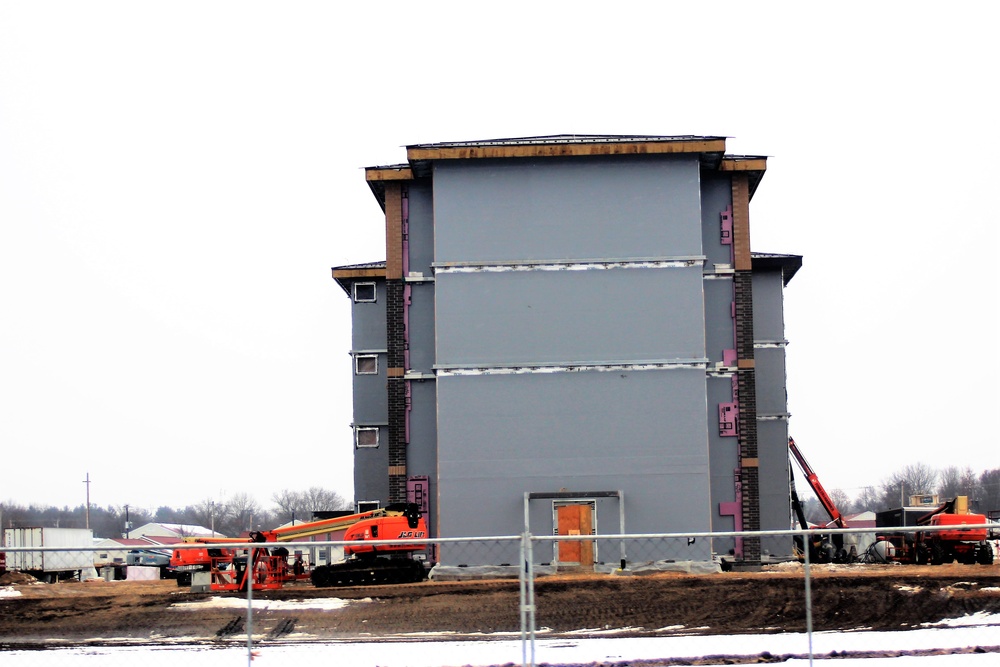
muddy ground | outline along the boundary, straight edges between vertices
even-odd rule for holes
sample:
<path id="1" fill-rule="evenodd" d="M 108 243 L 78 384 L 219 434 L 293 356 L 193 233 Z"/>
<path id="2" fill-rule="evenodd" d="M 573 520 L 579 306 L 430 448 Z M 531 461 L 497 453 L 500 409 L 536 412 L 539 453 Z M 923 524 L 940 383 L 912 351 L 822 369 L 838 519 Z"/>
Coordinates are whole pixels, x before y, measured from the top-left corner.
<path id="1" fill-rule="evenodd" d="M 565 631 L 627 629 L 617 635 L 718 634 L 804 631 L 806 626 L 804 589 L 801 565 L 761 571 L 698 575 L 663 573 L 648 576 L 564 575 L 541 578 L 536 583 L 537 624 L 551 636 Z M 234 593 L 193 593 L 172 581 L 16 583 L 9 572 L 0 582 L 1 591 L 17 591 L 21 595 L 0 597 L 0 649 L 59 644 L 219 642 L 245 640 L 245 609 L 207 605 L 185 606 L 178 603 L 204 601 Z M 291 606 L 254 611 L 253 631 L 264 640 L 315 640 L 399 637 L 411 633 L 447 633 L 450 640 L 465 634 L 519 632 L 519 585 L 516 579 L 460 582 L 425 582 L 406 585 L 316 589 L 305 582 L 254 595 L 255 599 L 292 601 L 319 598 L 339 598 L 356 602 L 336 611 Z M 811 583 L 814 630 L 870 628 L 876 630 L 909 629 L 976 612 L 1000 613 L 1000 566 L 953 565 L 935 566 L 813 566 Z"/>

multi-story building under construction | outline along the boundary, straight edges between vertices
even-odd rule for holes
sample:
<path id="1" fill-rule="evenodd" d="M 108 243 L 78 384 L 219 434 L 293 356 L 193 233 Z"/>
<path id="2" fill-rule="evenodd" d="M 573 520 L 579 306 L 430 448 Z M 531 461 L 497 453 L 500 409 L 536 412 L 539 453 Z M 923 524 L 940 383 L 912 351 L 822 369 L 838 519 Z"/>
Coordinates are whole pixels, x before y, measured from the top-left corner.
<path id="1" fill-rule="evenodd" d="M 359 509 L 409 500 L 422 504 L 433 535 L 443 537 L 520 534 L 526 519 L 533 534 L 698 532 L 790 528 L 783 289 L 801 265 L 801 256 L 751 252 L 749 205 L 767 166 L 765 157 L 727 155 L 722 136 L 555 136 L 407 146 L 405 164 L 367 168 L 366 180 L 385 216 L 386 260 L 333 268 L 333 276 L 351 298 L 353 319 L 355 499 Z M 764 552 L 790 552 L 781 540 L 695 540 L 682 556 L 708 560 L 716 550 L 756 563 Z"/>

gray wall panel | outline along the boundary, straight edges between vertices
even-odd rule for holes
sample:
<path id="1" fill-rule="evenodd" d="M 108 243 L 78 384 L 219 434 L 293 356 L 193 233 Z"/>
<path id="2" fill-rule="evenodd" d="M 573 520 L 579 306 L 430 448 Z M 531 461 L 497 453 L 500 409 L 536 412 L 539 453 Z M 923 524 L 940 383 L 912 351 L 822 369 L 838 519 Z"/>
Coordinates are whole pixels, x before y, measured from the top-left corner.
<path id="1" fill-rule="evenodd" d="M 759 348 L 754 351 L 755 355 L 756 383 L 756 403 L 757 413 L 763 415 L 779 415 L 787 413 L 787 404 L 785 386 L 785 352 L 783 348 Z"/>
<path id="2" fill-rule="evenodd" d="M 783 283 L 780 271 L 754 271 L 752 283 L 754 322 L 754 335 L 755 341 L 781 341 L 784 337 L 783 310 Z"/>
<path id="3" fill-rule="evenodd" d="M 352 295 L 352 348 L 357 349 L 386 349 L 386 292 L 384 280 L 376 280 L 376 302 L 370 302 L 354 303 Z M 356 282 L 373 282 L 371 281 L 360 280 Z"/>
<path id="4" fill-rule="evenodd" d="M 375 375 L 353 375 L 354 412 L 354 423 L 358 425 L 380 424 L 387 422 L 388 408 L 388 399 L 386 387 L 386 354 L 379 354 L 379 372 Z"/>
<path id="5" fill-rule="evenodd" d="M 787 421 L 758 421 L 758 437 L 761 530 L 780 530 L 792 527 L 789 482 L 790 464 L 787 445 Z M 791 538 L 763 538 L 761 546 L 773 555 L 788 555 L 791 551 Z"/>
<path id="6" fill-rule="evenodd" d="M 734 519 L 730 516 L 722 517 L 719 513 L 719 502 L 730 502 L 735 500 L 734 471 L 738 464 L 738 439 L 734 437 L 720 437 L 719 432 L 718 404 L 732 401 L 732 383 L 730 377 L 709 377 L 707 381 L 708 400 L 707 425 L 709 435 L 711 480 L 713 527 L 717 530 L 734 530 Z"/>
<path id="7" fill-rule="evenodd" d="M 700 172 L 697 156 L 636 156 L 616 157 L 503 161 L 483 160 L 434 163 L 435 261 L 446 262 L 639 257 L 701 254 Z"/>
<path id="8" fill-rule="evenodd" d="M 733 281 L 728 278 L 714 278 L 704 280 L 705 302 L 706 342 L 706 356 L 712 364 L 723 361 L 723 350 L 735 348 L 734 331 L 734 322 L 732 316 L 731 305 L 733 301 Z"/>
<path id="9" fill-rule="evenodd" d="M 388 474 L 388 461 L 387 428 L 382 427 L 379 433 L 381 445 L 377 448 L 355 448 L 354 455 L 354 477 L 355 501 L 371 501 L 378 500 L 384 505 L 388 503 L 389 493 Z"/>
<path id="10" fill-rule="evenodd" d="M 432 535 L 437 535 L 437 493 L 438 489 L 437 468 L 436 382 L 432 380 L 410 381 L 411 390 L 410 437 L 406 452 L 407 476 L 425 476 L 429 477 L 429 507 L 426 519 Z"/>
<path id="11" fill-rule="evenodd" d="M 409 369 L 421 373 L 431 373 L 435 362 L 435 327 L 434 314 L 435 283 L 411 283 L 411 297 L 408 316 L 409 320 L 408 332 L 409 352 Z"/>
<path id="12" fill-rule="evenodd" d="M 436 383 L 433 379 L 424 381 L 411 381 L 410 443 L 407 449 L 407 475 L 427 475 L 435 481 L 437 473 L 437 426 Z"/>
<path id="13" fill-rule="evenodd" d="M 787 444 L 788 430 L 787 421 L 783 418 L 758 420 L 757 428 L 758 436 L 761 529 L 783 529 L 791 526 L 790 496 L 788 483 L 790 465 Z M 756 342 L 770 343 L 784 340 L 783 313 L 783 284 L 780 271 L 754 272 L 753 281 L 754 334 Z M 783 346 L 755 348 L 757 410 L 759 415 L 768 416 L 787 414 L 785 362 L 785 350 Z M 789 540 L 773 538 L 762 540 L 762 548 L 776 555 L 788 554 L 791 549 Z"/>
<path id="14" fill-rule="evenodd" d="M 409 272 L 421 273 L 426 276 L 432 275 L 431 266 L 434 260 L 433 205 L 433 196 L 430 181 L 421 180 L 413 182 L 409 185 Z"/>
<path id="15" fill-rule="evenodd" d="M 522 522 L 522 513 L 505 510 L 493 513 L 492 508 L 514 507 L 527 491 L 560 491 L 625 490 L 628 531 L 706 530 L 710 527 L 707 436 L 705 421 L 704 372 L 693 368 L 664 371 L 555 373 L 549 374 L 453 376 L 441 377 L 438 382 L 439 414 L 439 463 L 441 506 L 441 528 L 447 535 L 517 533 Z M 491 509 L 487 512 L 468 512 L 472 502 Z"/>
<path id="16" fill-rule="evenodd" d="M 712 268 L 714 264 L 732 264 L 732 245 L 722 245 L 721 240 L 721 213 L 731 204 L 732 198 L 731 179 L 727 176 L 721 176 L 709 173 L 702 173 L 702 180 L 703 249 L 707 258 L 706 263 L 707 267 Z"/>
<path id="17" fill-rule="evenodd" d="M 509 272 L 499 273 L 439 273 L 436 285 L 436 309 L 438 326 L 437 363 L 448 365 L 486 365 L 672 359 L 699 359 L 704 357 L 704 321 L 690 313 L 703 313 L 702 273 L 698 265 L 684 268 Z"/>

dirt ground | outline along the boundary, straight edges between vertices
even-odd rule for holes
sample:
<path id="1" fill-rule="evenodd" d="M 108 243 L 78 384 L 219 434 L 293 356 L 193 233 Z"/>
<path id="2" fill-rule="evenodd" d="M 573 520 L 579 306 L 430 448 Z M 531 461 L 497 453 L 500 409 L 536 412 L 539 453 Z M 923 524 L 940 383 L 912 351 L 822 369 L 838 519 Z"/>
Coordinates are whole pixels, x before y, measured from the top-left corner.
<path id="1" fill-rule="evenodd" d="M 551 636 L 567 631 L 625 629 L 617 635 L 716 634 L 804 631 L 806 622 L 802 568 L 798 564 L 759 571 L 696 575 L 665 573 L 643 576 L 563 575 L 540 578 L 536 584 L 537 624 Z M 211 600 L 234 593 L 193 593 L 172 581 L 120 582 L 93 581 L 40 584 L 10 572 L 0 579 L 0 590 L 21 592 L 19 596 L 0 596 L 0 650 L 58 645 L 118 643 L 149 644 L 238 641 L 246 633 L 244 609 L 206 604 L 193 607 L 178 604 Z M 426 582 L 400 585 L 317 589 L 304 582 L 280 590 L 254 593 L 254 599 L 290 601 L 335 598 L 356 601 L 336 611 L 277 605 L 253 613 L 253 633 L 264 641 L 351 639 L 388 639 L 414 633 L 447 633 L 450 640 L 469 634 L 519 632 L 519 583 L 515 579 L 460 582 Z M 843 629 L 901 630 L 977 612 L 1000 613 L 1000 566 L 954 565 L 938 566 L 862 565 L 813 567 L 811 585 L 814 630 Z"/>

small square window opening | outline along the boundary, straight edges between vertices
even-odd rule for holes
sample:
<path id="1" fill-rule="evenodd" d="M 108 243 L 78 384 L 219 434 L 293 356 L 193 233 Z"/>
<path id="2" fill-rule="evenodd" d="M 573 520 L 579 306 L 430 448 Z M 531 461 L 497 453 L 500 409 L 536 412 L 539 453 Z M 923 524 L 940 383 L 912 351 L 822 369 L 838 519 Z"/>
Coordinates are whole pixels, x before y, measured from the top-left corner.
<path id="1" fill-rule="evenodd" d="M 356 445 L 357 448 L 377 448 L 379 445 L 379 429 L 371 427 L 356 427 L 355 431 Z"/>
<path id="2" fill-rule="evenodd" d="M 377 355 L 357 355 L 355 358 L 356 369 L 356 374 L 360 375 L 365 374 L 378 374 L 378 359 Z"/>
<path id="3" fill-rule="evenodd" d="M 360 282 L 354 284 L 354 301 L 357 303 L 372 302 L 376 302 L 376 284 L 373 282 Z"/>

